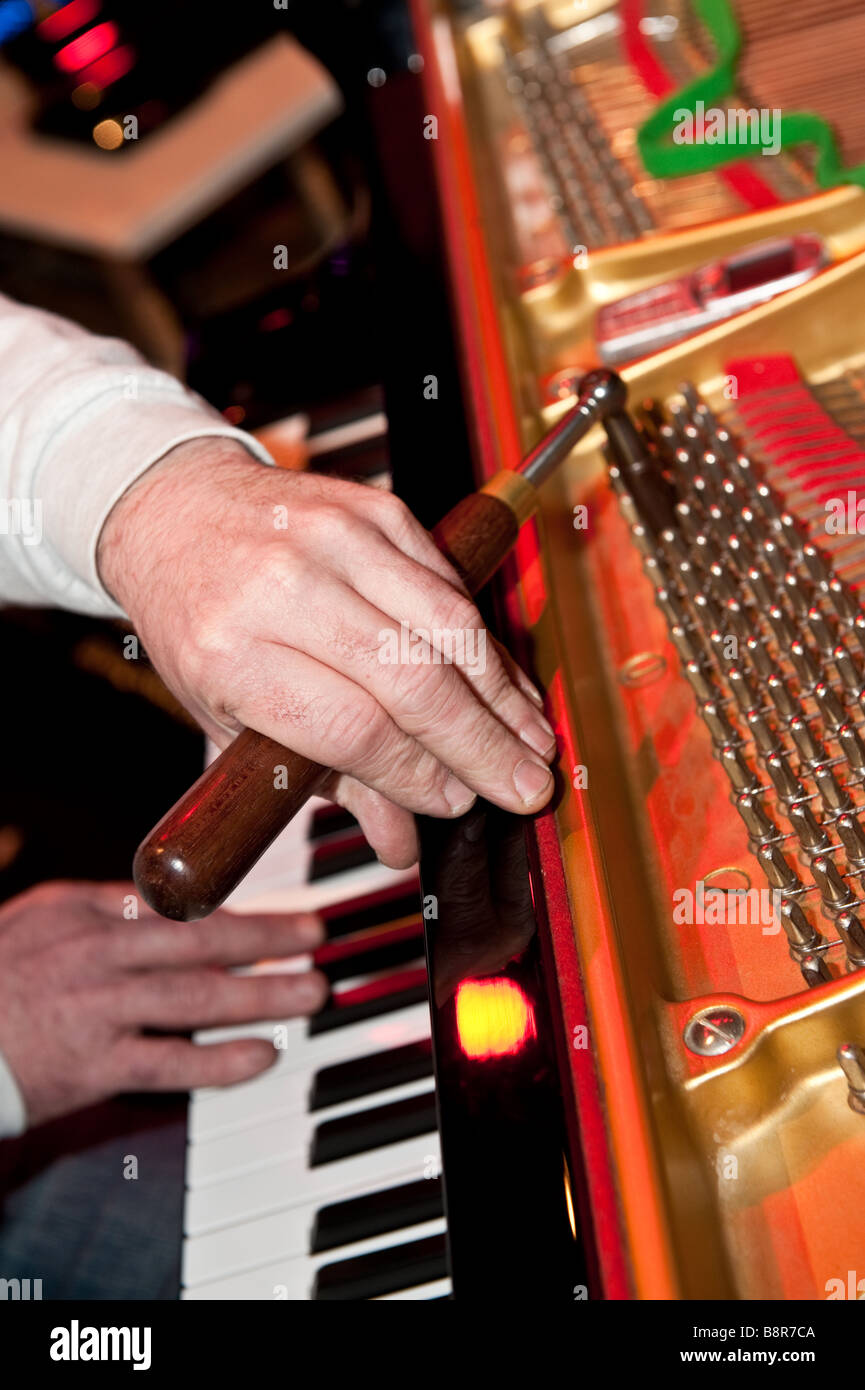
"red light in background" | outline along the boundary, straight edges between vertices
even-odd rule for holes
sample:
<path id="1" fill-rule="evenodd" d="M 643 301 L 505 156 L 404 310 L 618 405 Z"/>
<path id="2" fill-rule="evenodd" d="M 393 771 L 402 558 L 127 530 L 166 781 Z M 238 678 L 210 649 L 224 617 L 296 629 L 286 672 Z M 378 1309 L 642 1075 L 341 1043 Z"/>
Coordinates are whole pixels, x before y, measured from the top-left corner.
<path id="1" fill-rule="evenodd" d="M 69 0 L 69 2 L 38 23 L 35 31 L 43 41 L 50 42 L 58 42 L 72 34 L 75 30 L 92 21 L 101 8 L 99 0 Z"/>
<path id="2" fill-rule="evenodd" d="M 131 46 L 125 45 L 107 53 L 78 74 L 79 84 L 90 82 L 102 92 L 130 71 L 135 62 L 135 52 Z"/>
<path id="3" fill-rule="evenodd" d="M 537 1037 L 533 1007 L 520 986 L 510 979 L 499 977 L 482 980 L 467 980 L 458 987 L 455 1000 L 457 1033 L 462 1050 L 471 1059 L 484 1059 L 516 1054 L 530 1040 Z"/>
<path id="4" fill-rule="evenodd" d="M 93 27 L 63 47 L 55 54 L 54 63 L 62 71 L 68 73 L 75 72 L 94 62 L 115 46 L 119 37 L 119 31 L 114 23 L 107 21 Z"/>

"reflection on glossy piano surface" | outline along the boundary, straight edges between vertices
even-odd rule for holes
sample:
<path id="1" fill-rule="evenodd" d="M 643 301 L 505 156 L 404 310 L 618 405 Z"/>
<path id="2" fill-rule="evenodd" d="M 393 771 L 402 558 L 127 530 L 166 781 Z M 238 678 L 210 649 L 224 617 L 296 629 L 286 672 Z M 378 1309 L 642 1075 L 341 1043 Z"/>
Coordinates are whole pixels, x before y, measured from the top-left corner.
<path id="1" fill-rule="evenodd" d="M 291 1024 L 275 1070 L 244 1088 L 194 1097 L 190 1119 L 184 1293 L 189 1298 L 527 1298 L 823 1300 L 861 1264 L 865 1225 L 860 1176 L 865 1152 L 865 657 L 865 520 L 865 205 L 861 111 L 848 64 L 863 23 L 859 5 L 668 0 L 440 4 L 419 0 L 412 7 L 424 80 L 474 475 L 466 468 L 464 490 L 515 463 L 570 407 L 582 374 L 604 361 L 622 362 L 630 415 L 590 434 L 551 480 L 487 603 L 491 622 L 543 685 L 559 739 L 559 790 L 552 809 L 527 826 L 482 806 L 459 824 L 424 826 L 421 881 L 366 862 L 356 828 L 331 811 L 313 810 L 267 853 L 235 899 L 237 906 L 323 905 L 330 935 L 316 957 L 334 985 L 331 1003 L 310 1025 Z M 721 156 L 706 124 L 678 143 L 657 117 L 683 110 L 754 111 L 741 143 Z M 398 467 L 394 484 L 430 523 L 439 507 L 435 484 Z M 833 56 L 835 69 L 808 61 L 809 50 Z"/>

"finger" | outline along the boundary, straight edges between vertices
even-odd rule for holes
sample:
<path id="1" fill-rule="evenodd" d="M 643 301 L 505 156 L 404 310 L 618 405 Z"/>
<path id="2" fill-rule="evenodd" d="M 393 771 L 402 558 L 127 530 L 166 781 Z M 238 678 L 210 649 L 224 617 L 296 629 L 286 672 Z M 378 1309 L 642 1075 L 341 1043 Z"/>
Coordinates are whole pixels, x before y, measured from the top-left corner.
<path id="1" fill-rule="evenodd" d="M 111 1092 L 186 1091 L 206 1087 L 233 1085 L 247 1081 L 267 1070 L 277 1060 L 277 1052 L 271 1043 L 262 1039 L 243 1039 L 211 1044 L 198 1044 L 179 1038 L 146 1038 L 127 1036 L 117 1043 L 108 1061 Z"/>
<path id="2" fill-rule="evenodd" d="M 435 662 L 451 662 L 489 711 L 540 755 L 545 756 L 554 742 L 553 730 L 538 710 L 540 697 L 524 676 L 523 681 L 533 693 L 530 698 L 511 674 L 517 667 L 511 660 L 506 663 L 474 604 L 449 582 L 395 549 L 389 542 L 373 533 L 366 546 L 363 566 L 344 573 L 344 580 L 376 609 L 390 616 L 400 626 L 394 632 L 396 654 L 413 661 L 418 636 L 423 633 Z M 377 654 L 381 660 L 381 640 Z"/>
<path id="3" fill-rule="evenodd" d="M 291 650 L 275 642 L 258 650 L 255 669 L 256 688 L 241 692 L 233 711 L 244 722 L 313 759 L 352 775 L 407 809 L 439 816 L 463 813 L 476 792 L 518 814 L 536 810 L 549 799 L 553 780 L 544 758 L 556 751 L 552 730 L 547 726 L 539 742 L 548 745 L 546 756 L 536 753 L 486 709 L 453 665 L 436 663 L 430 650 L 420 643 L 420 661 L 388 663 L 378 634 L 392 630 L 388 620 L 348 589 L 323 581 L 309 607 L 309 623 Z M 335 633 L 333 613 L 342 614 Z M 262 692 L 272 692 L 263 709 Z M 448 768 L 457 783 L 449 785 Z"/>
<path id="4" fill-rule="evenodd" d="M 323 794 L 331 797 L 356 817 L 366 838 L 383 864 L 393 869 L 407 869 L 418 861 L 418 840 L 413 815 L 355 779 L 341 774 L 334 774 L 325 785 Z"/>
<path id="5" fill-rule="evenodd" d="M 122 969 L 178 968 L 192 966 L 243 966 L 265 959 L 291 957 L 312 951 L 323 942 L 325 934 L 321 919 L 313 914 L 241 914 L 222 909 L 214 913 L 203 922 L 169 922 L 157 916 L 139 929 L 121 929 L 111 934 L 104 947 L 109 966 Z"/>
<path id="6" fill-rule="evenodd" d="M 317 972 L 234 975 L 217 968 L 184 970 L 157 970 L 125 976 L 113 984 L 109 1003 L 110 1015 L 119 1026 L 128 1028 L 147 1027 L 184 1030 L 310 1015 L 322 1007 L 329 994 L 328 981 Z"/>

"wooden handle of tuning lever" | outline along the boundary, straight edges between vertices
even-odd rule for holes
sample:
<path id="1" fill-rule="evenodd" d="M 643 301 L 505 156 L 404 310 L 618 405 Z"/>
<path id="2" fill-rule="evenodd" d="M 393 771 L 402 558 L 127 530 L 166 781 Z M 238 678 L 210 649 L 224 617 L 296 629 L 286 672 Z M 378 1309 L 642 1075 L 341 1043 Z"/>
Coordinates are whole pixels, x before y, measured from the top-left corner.
<path id="1" fill-rule="evenodd" d="M 327 776 L 328 770 L 248 728 L 215 760 L 139 846 L 134 863 L 135 882 L 148 904 L 165 917 L 182 920 L 202 918 L 218 907 Z M 499 475 L 488 486 L 492 490 L 476 493 L 458 504 L 432 532 L 437 544 L 454 565 L 471 593 L 484 584 L 514 545 L 521 521 L 530 512 L 535 490 L 516 475 Z"/>

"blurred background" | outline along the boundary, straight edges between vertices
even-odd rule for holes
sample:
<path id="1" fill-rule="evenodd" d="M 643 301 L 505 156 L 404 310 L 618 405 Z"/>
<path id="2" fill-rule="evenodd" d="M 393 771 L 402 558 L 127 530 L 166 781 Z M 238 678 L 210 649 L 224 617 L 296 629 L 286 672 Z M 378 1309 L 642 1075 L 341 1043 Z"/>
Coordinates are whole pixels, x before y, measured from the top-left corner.
<path id="1" fill-rule="evenodd" d="M 183 378 L 240 428 L 258 431 L 285 466 L 308 466 L 397 487 L 429 525 L 455 495 L 454 477 L 465 464 L 448 447 L 461 416 L 427 143 L 419 138 L 424 112 L 422 61 L 415 50 L 408 7 L 400 0 L 326 0 L 217 10 L 185 0 L 0 0 L 0 292 L 133 342 L 149 361 Z M 145 660 L 124 656 L 128 626 L 54 611 L 5 609 L 0 614 L 6 673 L 2 714 L 6 735 L 0 796 L 0 898 L 50 877 L 127 878 L 137 841 L 202 769 L 203 739 Z M 437 377 L 440 405 L 418 425 L 423 379 Z"/>

